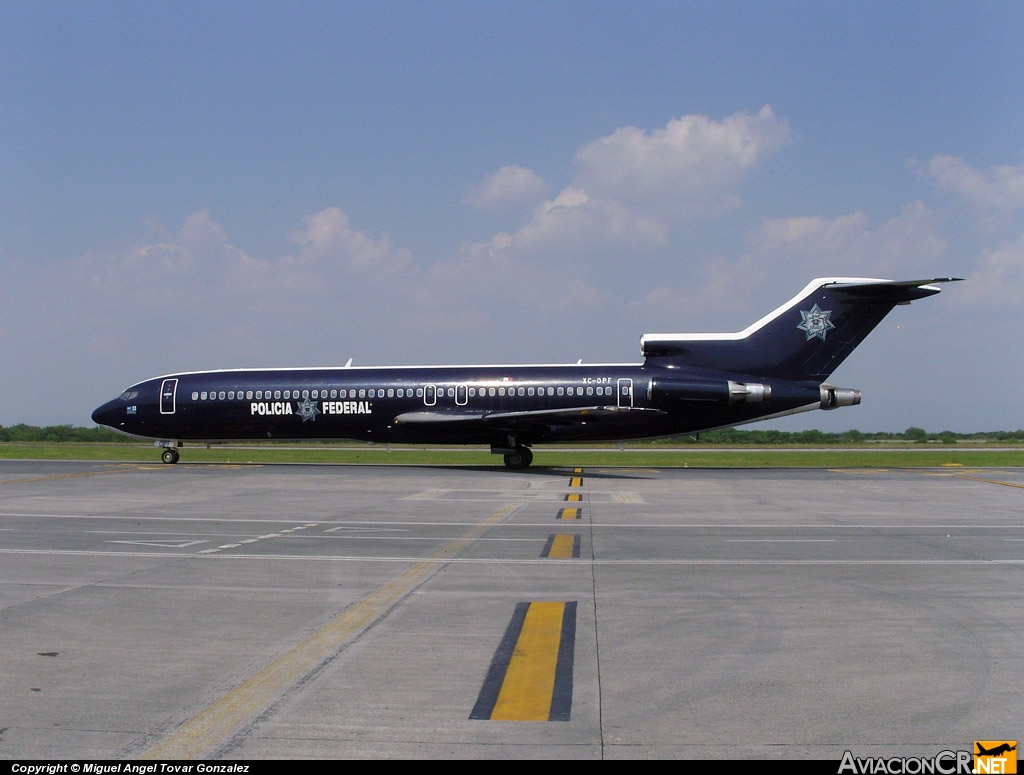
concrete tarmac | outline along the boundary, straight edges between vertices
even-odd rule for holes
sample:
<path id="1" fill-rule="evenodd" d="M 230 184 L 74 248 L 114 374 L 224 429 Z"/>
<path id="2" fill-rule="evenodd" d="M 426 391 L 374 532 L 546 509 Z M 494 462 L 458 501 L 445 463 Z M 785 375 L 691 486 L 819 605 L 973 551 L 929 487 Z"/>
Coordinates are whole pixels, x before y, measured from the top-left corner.
<path id="1" fill-rule="evenodd" d="M 972 748 L 973 741 L 1024 738 L 1024 469 L 762 470 L 503 468 L 0 462 L 0 759 L 473 757 L 478 758 L 815 758 L 921 756 Z"/>

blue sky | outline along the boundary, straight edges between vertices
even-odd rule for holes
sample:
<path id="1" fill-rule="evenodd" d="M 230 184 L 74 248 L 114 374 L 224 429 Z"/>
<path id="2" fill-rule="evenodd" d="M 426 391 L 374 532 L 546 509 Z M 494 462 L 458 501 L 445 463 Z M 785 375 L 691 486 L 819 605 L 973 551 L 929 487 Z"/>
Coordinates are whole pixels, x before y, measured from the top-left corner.
<path id="1" fill-rule="evenodd" d="M 855 275 L 910 279 L 953 274 L 967 278 L 938 297 L 896 310 L 836 374 L 833 381 L 865 391 L 860 408 L 781 421 L 780 428 L 986 430 L 1024 427 L 1016 386 L 1024 375 L 1020 325 L 1024 294 L 1024 5 L 1009 2 L 461 3 L 198 3 L 6 2 L 0 9 L 0 422 L 89 424 L 89 411 L 133 381 L 174 371 L 217 367 L 355 364 L 637 361 L 644 331 L 739 331 L 820 275 Z"/>

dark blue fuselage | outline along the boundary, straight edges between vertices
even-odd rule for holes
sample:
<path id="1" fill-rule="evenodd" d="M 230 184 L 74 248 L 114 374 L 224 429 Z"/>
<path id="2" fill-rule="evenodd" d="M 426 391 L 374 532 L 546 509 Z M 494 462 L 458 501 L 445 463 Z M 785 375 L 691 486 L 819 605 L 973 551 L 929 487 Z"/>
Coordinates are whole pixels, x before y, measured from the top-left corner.
<path id="1" fill-rule="evenodd" d="M 350 439 L 379 442 L 487 444 L 504 448 L 511 433 L 519 444 L 637 438 L 678 434 L 750 421 L 764 416 L 819 406 L 818 385 L 775 382 L 769 400 L 750 404 L 731 401 L 727 386 L 731 375 L 694 374 L 637 365 L 571 366 L 432 367 L 214 371 L 176 374 L 141 382 L 93 412 L 93 421 L 133 435 L 151 438 L 206 441 L 260 439 Z M 661 385 L 702 386 L 678 397 L 659 392 Z"/>

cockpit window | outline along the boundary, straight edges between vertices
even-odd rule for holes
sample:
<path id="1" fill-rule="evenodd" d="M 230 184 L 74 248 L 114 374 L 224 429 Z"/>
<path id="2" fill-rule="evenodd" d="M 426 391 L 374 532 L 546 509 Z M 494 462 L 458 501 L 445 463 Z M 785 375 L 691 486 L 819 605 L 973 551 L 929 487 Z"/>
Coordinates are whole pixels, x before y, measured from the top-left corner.
<path id="1" fill-rule="evenodd" d="M 119 396 L 119 400 L 125 401 L 129 401 L 134 399 L 138 397 L 140 391 L 134 390 L 128 390 L 123 393 Z"/>

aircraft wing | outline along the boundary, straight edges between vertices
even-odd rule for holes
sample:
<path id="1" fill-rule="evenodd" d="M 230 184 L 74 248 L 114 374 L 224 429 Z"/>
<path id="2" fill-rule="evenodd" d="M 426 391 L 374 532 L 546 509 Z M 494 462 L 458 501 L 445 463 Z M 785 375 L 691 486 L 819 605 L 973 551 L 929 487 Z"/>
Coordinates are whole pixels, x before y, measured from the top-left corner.
<path id="1" fill-rule="evenodd" d="M 404 413 L 395 417 L 394 424 L 422 424 L 437 428 L 446 425 L 453 427 L 464 427 L 471 425 L 497 430 L 520 430 L 539 427 L 568 426 L 583 422 L 618 421 L 626 416 L 636 416 L 642 413 L 651 414 L 665 414 L 655 409 L 598 405 L 594 406 L 544 410 L 467 412 L 425 411 Z"/>

